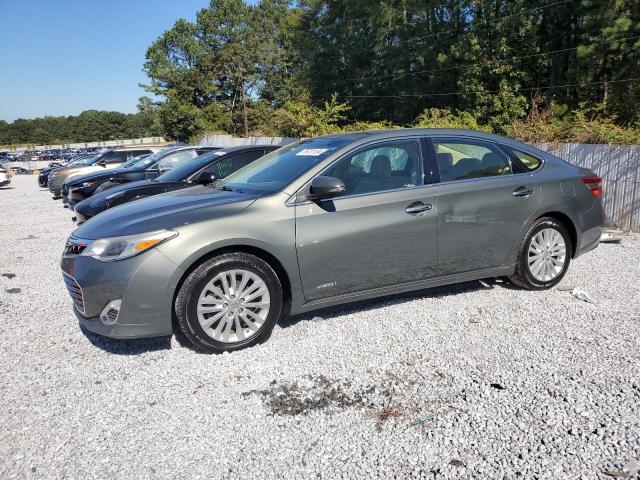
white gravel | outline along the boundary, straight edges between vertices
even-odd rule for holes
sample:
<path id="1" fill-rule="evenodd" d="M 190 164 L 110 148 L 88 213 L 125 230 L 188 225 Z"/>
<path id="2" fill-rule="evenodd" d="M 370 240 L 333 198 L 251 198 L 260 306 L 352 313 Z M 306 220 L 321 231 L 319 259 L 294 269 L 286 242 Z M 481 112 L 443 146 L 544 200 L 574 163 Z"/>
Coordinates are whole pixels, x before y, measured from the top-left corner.
<path id="1" fill-rule="evenodd" d="M 199 355 L 173 338 L 120 342 L 81 333 L 57 267 L 65 237 L 72 231 L 71 214 L 36 185 L 35 177 L 17 176 L 10 189 L 0 189 L 0 274 L 15 274 L 15 278 L 0 277 L 0 478 L 392 478 L 609 478 L 613 475 L 632 475 L 640 455 L 640 236 L 626 237 L 621 244 L 607 244 L 573 262 L 563 286 L 583 288 L 597 300 L 596 306 L 576 300 L 569 291 L 527 292 L 493 281 L 469 283 L 316 312 L 290 319 L 276 328 L 270 340 L 262 346 L 223 356 Z"/>

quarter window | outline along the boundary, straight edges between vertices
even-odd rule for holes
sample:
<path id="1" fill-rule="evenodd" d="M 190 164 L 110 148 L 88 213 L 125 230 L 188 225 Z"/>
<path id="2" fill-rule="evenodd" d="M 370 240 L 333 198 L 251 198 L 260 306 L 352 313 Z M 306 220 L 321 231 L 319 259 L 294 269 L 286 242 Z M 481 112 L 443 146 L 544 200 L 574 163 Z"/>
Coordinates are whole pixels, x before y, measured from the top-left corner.
<path id="1" fill-rule="evenodd" d="M 512 170 L 508 157 L 495 146 L 488 143 L 469 140 L 433 140 L 440 174 L 440 182 L 504 175 L 511 174 Z"/>
<path id="2" fill-rule="evenodd" d="M 537 169 L 541 164 L 541 160 L 526 153 L 519 151 L 511 149 L 510 151 L 516 156 L 529 172 Z"/>
<path id="3" fill-rule="evenodd" d="M 338 178 L 345 184 L 346 190 L 345 195 L 354 195 L 414 187 L 421 184 L 422 164 L 418 140 L 405 140 L 403 141 L 393 141 L 381 143 L 368 147 L 342 159 L 323 173 L 323 175 Z"/>

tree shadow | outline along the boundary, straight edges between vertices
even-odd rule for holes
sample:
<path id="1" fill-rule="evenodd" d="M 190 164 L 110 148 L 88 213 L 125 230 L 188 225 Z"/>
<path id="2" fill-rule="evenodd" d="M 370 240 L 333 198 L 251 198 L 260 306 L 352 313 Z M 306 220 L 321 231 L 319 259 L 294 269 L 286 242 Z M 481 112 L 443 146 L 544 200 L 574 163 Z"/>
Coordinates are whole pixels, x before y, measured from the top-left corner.
<path id="1" fill-rule="evenodd" d="M 406 293 L 396 294 L 319 309 L 287 317 L 279 322 L 280 328 L 289 328 L 302 321 L 309 321 L 319 317 L 323 320 L 335 317 L 374 310 L 423 298 L 444 298 L 480 290 L 489 290 L 495 288 L 520 289 L 504 278 L 488 278 L 480 281 L 473 281 L 423 289 Z"/>

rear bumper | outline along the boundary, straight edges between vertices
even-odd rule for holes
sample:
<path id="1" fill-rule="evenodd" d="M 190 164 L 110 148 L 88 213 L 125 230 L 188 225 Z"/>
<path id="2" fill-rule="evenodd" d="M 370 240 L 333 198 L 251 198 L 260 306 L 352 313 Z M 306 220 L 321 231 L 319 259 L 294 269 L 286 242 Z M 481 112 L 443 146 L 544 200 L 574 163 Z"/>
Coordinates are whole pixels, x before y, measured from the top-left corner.
<path id="1" fill-rule="evenodd" d="M 573 258 L 575 258 L 596 248 L 599 244 L 602 233 L 605 227 L 606 219 L 602 203 L 599 199 L 589 210 L 579 214 L 577 225 L 580 229 L 578 237 L 578 244 Z"/>

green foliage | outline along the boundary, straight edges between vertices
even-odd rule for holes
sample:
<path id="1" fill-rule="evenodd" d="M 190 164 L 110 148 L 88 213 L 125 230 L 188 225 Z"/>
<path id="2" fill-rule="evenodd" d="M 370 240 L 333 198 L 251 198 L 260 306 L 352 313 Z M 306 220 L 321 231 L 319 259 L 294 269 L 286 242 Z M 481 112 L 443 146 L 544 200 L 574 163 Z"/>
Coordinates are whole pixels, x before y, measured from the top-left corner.
<path id="1" fill-rule="evenodd" d="M 413 126 L 421 128 L 456 128 L 476 130 L 491 132 L 490 126 L 481 126 L 477 119 L 471 112 L 453 112 L 449 109 L 430 108 L 424 110 L 416 119 Z"/>
<path id="2" fill-rule="evenodd" d="M 296 137 L 309 137 L 339 132 L 341 131 L 340 122 L 346 119 L 346 114 L 350 109 L 349 105 L 345 103 L 338 103 L 336 95 L 332 95 L 331 99 L 324 104 L 322 108 L 313 106 L 309 102 L 299 101 L 292 101 L 288 102 L 281 108 L 275 112 L 275 124 L 277 129 L 281 132 L 283 136 Z"/>
<path id="3" fill-rule="evenodd" d="M 143 68 L 150 79 L 145 89 L 163 100 L 156 104 L 148 99 L 141 101 L 139 113 L 134 118 L 113 112 L 85 112 L 77 117 L 56 117 L 0 124 L 0 142 L 107 139 L 134 136 L 131 132 L 162 132 L 173 139 L 188 140 L 209 131 L 245 135 L 311 136 L 340 131 L 408 125 L 478 129 L 506 134 L 532 142 L 584 139 L 593 142 L 636 142 L 640 115 L 640 6 L 639 0 L 569 0 L 565 2 L 542 2 L 538 0 L 410 0 L 381 2 L 320 0 L 263 0 L 249 6 L 244 0 L 211 0 L 208 6 L 198 11 L 194 22 L 180 19 L 149 46 Z"/>
<path id="4" fill-rule="evenodd" d="M 158 113 L 158 107 L 149 103 L 148 99 L 142 100 L 139 105 L 140 112 L 133 114 L 90 110 L 82 112 L 79 116 L 57 117 L 47 117 L 32 119 L 18 119 L 11 123 L 0 122 L 0 145 L 25 144 L 54 144 L 111 140 L 157 136 L 162 134 Z"/>

